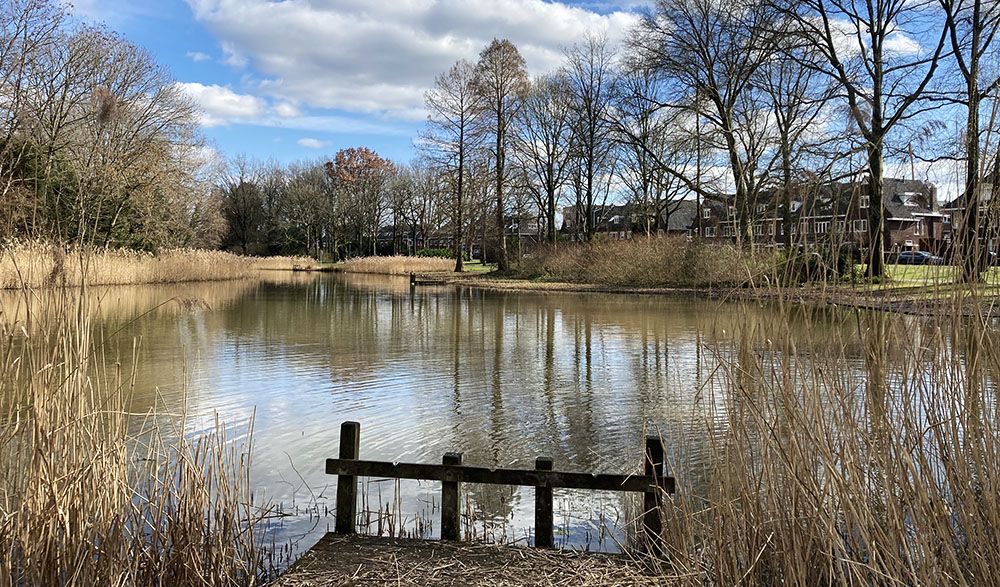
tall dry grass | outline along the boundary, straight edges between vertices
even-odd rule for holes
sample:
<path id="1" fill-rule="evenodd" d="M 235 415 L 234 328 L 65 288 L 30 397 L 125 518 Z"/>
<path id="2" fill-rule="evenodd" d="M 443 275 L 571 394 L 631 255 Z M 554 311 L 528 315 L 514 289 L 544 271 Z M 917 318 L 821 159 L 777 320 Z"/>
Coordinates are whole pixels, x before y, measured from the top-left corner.
<path id="1" fill-rule="evenodd" d="M 379 256 L 361 257 L 347 260 L 338 264 L 337 268 L 345 272 L 392 275 L 406 275 L 410 273 L 450 272 L 454 269 L 455 261 L 449 259 L 429 257 L 398 256 Z"/>
<path id="2" fill-rule="evenodd" d="M 690 240 L 684 237 L 620 240 L 600 240 L 590 243 L 569 243 L 556 246 L 543 246 L 524 256 L 511 273 L 512 277 L 612 286 L 643 287 L 730 287 L 751 283 L 768 268 L 767 256 L 752 254 L 730 245 L 710 244 Z"/>
<path id="3" fill-rule="evenodd" d="M 90 319 L 84 303 L 51 289 L 44 305 L 38 308 L 30 335 L 17 324 L 0 324 L 0 585 L 255 585 L 267 578 L 269 572 L 256 528 L 260 515 L 254 507 L 249 482 L 249 446 L 229 443 L 222 426 L 200 437 L 186 436 L 182 419 L 149 416 L 139 421 L 129 408 L 133 377 L 108 365 L 92 338 Z"/>
<path id="4" fill-rule="evenodd" d="M 1000 374 L 1000 343 L 993 319 L 967 311 L 979 301 L 959 293 L 948 309 L 923 317 L 859 311 L 841 312 L 781 304 L 778 320 L 765 324 L 748 319 L 732 332 L 729 341 L 711 346 L 716 362 L 699 391 L 705 406 L 715 406 L 702 424 L 709 460 L 708 470 L 680 476 L 677 497 L 664 508 L 668 566 L 664 572 L 700 585 L 994 585 L 1000 572 L 1000 436 L 996 383 Z M 829 328 L 809 329 L 810 320 L 834 321 L 841 327 L 831 340 Z M 671 437 L 673 443 L 693 442 Z"/>
<path id="5" fill-rule="evenodd" d="M 129 285 L 237 279 L 251 277 L 261 270 L 312 268 L 316 266 L 314 260 L 304 257 L 247 257 L 220 251 L 178 249 L 161 251 L 156 254 L 134 250 L 69 248 L 49 243 L 34 242 L 0 246 L 0 289 L 78 286 L 82 284 L 93 285 Z"/>

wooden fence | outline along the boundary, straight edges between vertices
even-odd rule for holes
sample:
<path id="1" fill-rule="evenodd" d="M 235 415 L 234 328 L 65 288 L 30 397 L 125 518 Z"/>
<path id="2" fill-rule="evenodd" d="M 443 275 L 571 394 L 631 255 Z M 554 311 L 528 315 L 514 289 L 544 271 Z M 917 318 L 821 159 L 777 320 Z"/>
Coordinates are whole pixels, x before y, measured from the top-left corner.
<path id="1" fill-rule="evenodd" d="M 637 492 L 643 493 L 643 527 L 652 544 L 658 542 L 662 530 L 660 506 L 663 493 L 674 493 L 674 479 L 666 474 L 664 449 L 659 436 L 647 436 L 645 443 L 644 475 L 594 474 L 553 470 L 553 459 L 544 457 L 536 458 L 534 469 L 493 469 L 462 464 L 462 453 L 449 452 L 444 455 L 441 464 L 394 463 L 359 459 L 360 437 L 360 423 L 344 422 L 341 427 L 339 458 L 326 460 L 326 473 L 338 475 L 335 526 L 335 533 L 349 534 L 356 532 L 358 476 L 441 481 L 441 539 L 458 541 L 460 533 L 460 500 L 461 482 L 535 487 L 535 547 L 553 547 L 553 488 Z"/>

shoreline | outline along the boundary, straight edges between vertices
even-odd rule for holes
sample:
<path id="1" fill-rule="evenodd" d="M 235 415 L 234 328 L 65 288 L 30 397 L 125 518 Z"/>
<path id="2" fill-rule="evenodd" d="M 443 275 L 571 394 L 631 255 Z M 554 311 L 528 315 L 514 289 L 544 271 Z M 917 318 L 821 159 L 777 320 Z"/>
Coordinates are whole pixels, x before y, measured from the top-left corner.
<path id="1" fill-rule="evenodd" d="M 711 300 L 729 300 L 784 301 L 788 303 L 822 305 L 838 308 L 885 312 L 918 316 L 931 316 L 945 308 L 954 311 L 954 294 L 960 290 L 933 286 L 904 286 L 864 291 L 841 285 L 826 286 L 818 288 L 806 286 L 793 288 L 772 286 L 752 287 L 646 287 L 535 280 L 468 274 L 414 272 L 418 287 L 435 286 L 452 286 L 473 288 L 491 291 L 545 293 L 584 293 L 672 297 Z M 981 292 L 979 300 L 971 304 L 966 301 L 960 309 L 961 316 L 993 315 L 995 305 L 1000 305 L 1000 287 L 994 285 Z M 409 273 L 386 273 L 353 271 L 339 267 L 317 269 L 312 271 L 407 278 Z"/>

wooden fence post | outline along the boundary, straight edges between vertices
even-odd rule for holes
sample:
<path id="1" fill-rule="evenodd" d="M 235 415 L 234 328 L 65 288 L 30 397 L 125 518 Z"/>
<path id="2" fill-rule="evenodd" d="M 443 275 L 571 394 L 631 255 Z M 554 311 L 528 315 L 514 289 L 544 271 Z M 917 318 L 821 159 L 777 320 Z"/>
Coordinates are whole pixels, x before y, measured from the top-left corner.
<path id="1" fill-rule="evenodd" d="M 357 477 L 353 475 L 338 475 L 336 502 L 335 532 L 342 534 L 353 534 L 356 530 L 357 496 Z M 339 455 L 340 459 L 348 459 L 357 460 L 359 456 L 360 423 L 348 421 L 342 424 L 341 429 Z"/>
<path id="2" fill-rule="evenodd" d="M 441 540 L 460 540 L 460 485 L 459 481 L 442 481 L 441 522 Z M 442 465 L 462 465 L 463 453 L 451 452 L 444 455 L 442 461 Z"/>
<path id="3" fill-rule="evenodd" d="M 549 548 L 554 547 L 553 528 L 553 491 L 550 486 L 535 486 L 535 534 L 534 547 Z M 548 471 L 553 470 L 553 459 L 545 457 L 538 457 L 535 462 L 535 470 Z"/>
<path id="4" fill-rule="evenodd" d="M 661 539 L 662 529 L 661 507 L 662 503 L 662 486 L 664 481 L 665 457 L 663 445 L 659 436 L 651 435 L 646 437 L 645 445 L 644 474 L 653 477 L 656 485 L 656 489 L 644 492 L 643 508 L 644 512 L 643 523 L 647 539 L 653 548 L 657 548 Z"/>

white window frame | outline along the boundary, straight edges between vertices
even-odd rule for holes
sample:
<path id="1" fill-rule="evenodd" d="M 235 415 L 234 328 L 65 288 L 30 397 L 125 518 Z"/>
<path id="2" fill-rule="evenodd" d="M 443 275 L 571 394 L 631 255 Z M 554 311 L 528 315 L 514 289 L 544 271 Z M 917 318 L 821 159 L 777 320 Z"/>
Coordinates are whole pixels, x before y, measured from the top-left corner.
<path id="1" fill-rule="evenodd" d="M 867 195 L 861 195 L 859 199 L 859 208 L 864 209 L 869 208 L 870 202 L 870 197 Z"/>
<path id="2" fill-rule="evenodd" d="M 922 236 L 923 226 L 923 220 L 918 220 L 914 225 L 913 232 L 914 236 Z"/>
<path id="3" fill-rule="evenodd" d="M 715 237 L 715 227 L 713 226 L 708 226 L 710 227 L 705 227 L 705 235 L 703 236 L 710 237 Z"/>
<path id="4" fill-rule="evenodd" d="M 711 218 L 711 209 L 707 207 L 704 207 L 702 213 L 702 218 L 707 219 Z"/>

